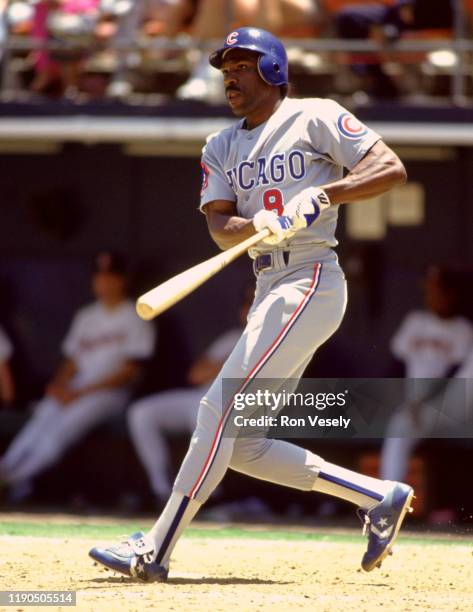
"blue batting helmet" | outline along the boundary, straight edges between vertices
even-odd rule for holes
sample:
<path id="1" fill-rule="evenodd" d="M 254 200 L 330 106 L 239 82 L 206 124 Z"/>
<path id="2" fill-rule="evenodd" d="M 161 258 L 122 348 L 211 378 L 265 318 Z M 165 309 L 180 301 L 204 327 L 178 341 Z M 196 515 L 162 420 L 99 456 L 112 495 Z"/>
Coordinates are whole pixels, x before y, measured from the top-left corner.
<path id="1" fill-rule="evenodd" d="M 226 52 L 232 48 L 246 49 L 258 53 L 260 56 L 258 60 L 258 70 L 262 79 L 270 85 L 279 86 L 288 84 L 288 61 L 286 51 L 283 45 L 277 38 L 267 31 L 260 29 L 248 27 L 242 27 L 232 32 L 227 36 L 223 47 L 212 53 L 209 58 L 210 64 L 216 68 L 220 69 Z"/>

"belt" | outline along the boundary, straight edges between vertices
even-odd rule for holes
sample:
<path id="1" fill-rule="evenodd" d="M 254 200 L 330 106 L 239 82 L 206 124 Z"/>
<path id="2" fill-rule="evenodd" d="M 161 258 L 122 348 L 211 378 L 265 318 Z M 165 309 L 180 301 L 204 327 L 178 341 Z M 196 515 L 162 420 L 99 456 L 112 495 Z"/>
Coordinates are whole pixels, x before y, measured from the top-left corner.
<path id="1" fill-rule="evenodd" d="M 261 272 L 271 270 L 274 266 L 274 254 L 271 252 L 258 255 L 254 260 L 254 265 L 253 263 L 255 273 L 257 274 Z M 288 251 L 283 251 L 282 253 L 284 262 L 286 266 L 288 265 L 290 252 Z"/>

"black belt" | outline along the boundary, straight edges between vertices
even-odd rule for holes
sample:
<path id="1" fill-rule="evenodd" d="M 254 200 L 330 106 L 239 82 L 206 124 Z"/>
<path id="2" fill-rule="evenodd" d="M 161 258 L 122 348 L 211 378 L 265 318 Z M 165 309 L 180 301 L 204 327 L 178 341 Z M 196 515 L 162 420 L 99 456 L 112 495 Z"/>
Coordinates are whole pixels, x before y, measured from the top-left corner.
<path id="1" fill-rule="evenodd" d="M 255 273 L 258 273 L 272 269 L 274 266 L 274 254 L 271 252 L 258 255 L 254 261 L 254 267 Z M 286 266 L 288 265 L 289 261 L 290 251 L 282 251 L 283 259 Z"/>

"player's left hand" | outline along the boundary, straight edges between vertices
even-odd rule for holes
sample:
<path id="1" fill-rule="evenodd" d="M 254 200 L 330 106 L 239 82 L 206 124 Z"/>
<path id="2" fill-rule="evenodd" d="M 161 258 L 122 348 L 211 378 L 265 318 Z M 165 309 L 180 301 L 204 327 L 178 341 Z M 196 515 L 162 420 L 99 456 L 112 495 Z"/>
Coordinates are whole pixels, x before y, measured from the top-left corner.
<path id="1" fill-rule="evenodd" d="M 289 217 L 293 223 L 293 227 L 298 230 L 306 228 L 313 224 L 320 217 L 321 213 L 331 205 L 330 201 L 324 190 L 317 187 L 308 187 L 295 196 L 288 202 L 284 208 L 284 215 Z"/>
<path id="2" fill-rule="evenodd" d="M 275 211 L 263 209 L 256 213 L 253 219 L 253 224 L 257 232 L 267 228 L 272 232 L 270 236 L 262 240 L 263 243 L 271 245 L 275 245 L 293 236 L 295 232 L 292 221 L 288 216 L 278 216 Z"/>
<path id="3" fill-rule="evenodd" d="M 47 388 L 46 393 L 48 397 L 54 398 L 57 402 L 63 406 L 65 406 L 70 403 L 79 398 L 81 394 L 80 390 L 73 389 L 65 385 L 54 384 L 50 384 Z"/>

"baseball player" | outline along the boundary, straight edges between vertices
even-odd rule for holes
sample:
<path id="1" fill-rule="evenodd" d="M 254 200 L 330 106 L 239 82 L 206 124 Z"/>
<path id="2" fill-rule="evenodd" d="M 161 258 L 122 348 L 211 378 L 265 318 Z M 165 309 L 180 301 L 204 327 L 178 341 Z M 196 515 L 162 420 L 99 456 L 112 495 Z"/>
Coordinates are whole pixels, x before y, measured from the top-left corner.
<path id="1" fill-rule="evenodd" d="M 93 288 L 97 301 L 79 310 L 76 314 L 63 344 L 64 360 L 55 376 L 47 387 L 45 396 L 35 408 L 33 416 L 12 442 L 0 462 L 0 479 L 12 488 L 10 497 L 18 502 L 28 496 L 32 489 L 32 480 L 42 471 L 56 462 L 72 444 L 76 442 L 95 426 L 120 413 L 128 401 L 130 388 L 139 371 L 139 361 L 150 357 L 154 347 L 154 336 L 153 327 L 138 318 L 132 302 L 125 297 L 126 281 L 124 265 L 120 258 L 109 253 L 101 253 L 97 259 L 95 272 L 93 276 Z"/>
<path id="2" fill-rule="evenodd" d="M 438 411 L 434 409 L 425 409 L 433 392 L 431 379 L 445 377 L 453 367 L 463 363 L 473 349 L 473 329 L 471 323 L 458 313 L 460 286 L 455 271 L 443 266 L 430 266 L 426 274 L 424 288 L 426 310 L 410 312 L 402 322 L 391 342 L 391 350 L 396 357 L 404 362 L 407 378 L 416 379 L 412 388 L 408 379 L 407 384 L 405 402 L 393 416 L 388 426 L 388 433 L 382 446 L 380 473 L 383 479 L 403 479 L 406 475 L 410 456 L 422 437 L 428 435 L 438 422 Z M 467 378 L 462 373 L 463 367 L 456 375 L 460 378 Z M 455 388 L 455 382 L 450 388 Z"/>
<path id="3" fill-rule="evenodd" d="M 341 323 L 346 305 L 346 283 L 334 251 L 338 204 L 374 197 L 405 181 L 406 175 L 401 162 L 380 137 L 334 101 L 321 99 L 292 99 L 288 97 L 288 61 L 283 44 L 270 33 L 254 28 L 241 28 L 230 33 L 221 48 L 209 56 L 211 65 L 221 70 L 229 106 L 240 121 L 208 139 L 202 158 L 203 181 L 200 207 L 206 218 L 211 237 L 224 250 L 265 228 L 272 233 L 252 250 L 257 291 L 243 334 L 199 406 L 196 430 L 166 506 L 149 534 L 137 533 L 117 546 L 92 549 L 89 554 L 95 560 L 112 569 L 148 581 L 166 581 L 171 552 L 182 533 L 230 467 L 251 476 L 301 490 L 321 492 L 347 500 L 359 508 L 368 529 L 368 545 L 361 566 L 369 572 L 388 555 L 414 494 L 410 486 L 368 477 L 330 463 L 311 452 L 282 440 L 224 436 L 227 424 L 233 421 L 233 394 L 226 396 L 224 379 L 241 379 L 240 394 L 256 379 L 299 379 L 317 348 L 331 336 Z"/>
<path id="4" fill-rule="evenodd" d="M 0 326 L 0 406 L 10 407 L 13 403 L 15 398 L 15 389 L 11 370 L 9 362 L 13 352 L 13 347 L 8 337 Z"/>
<path id="5" fill-rule="evenodd" d="M 254 294 L 254 290 L 246 291 L 239 311 L 240 327 L 232 328 L 220 335 L 192 365 L 188 374 L 189 388 L 172 389 L 145 397 L 133 403 L 127 413 L 128 427 L 134 447 L 147 473 L 150 485 L 158 506 L 163 505 L 170 495 L 172 488 L 169 476 L 169 455 L 165 439 L 166 434 L 180 432 L 191 433 L 195 427 L 200 400 L 232 351 L 237 342 L 246 323 L 248 313 Z"/>
<path id="6" fill-rule="evenodd" d="M 414 403 L 408 404 L 396 413 L 389 424 L 388 434 L 383 446 L 381 470 L 382 475 L 400 474 L 405 475 L 409 458 L 416 446 L 423 438 L 448 436 L 452 438 L 471 437 L 473 422 L 473 350 L 472 348 L 453 377 L 447 380 L 446 384 L 421 398 Z"/>

